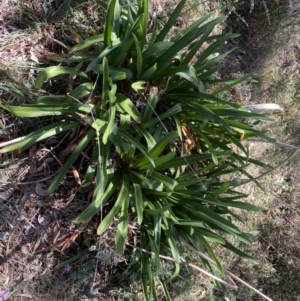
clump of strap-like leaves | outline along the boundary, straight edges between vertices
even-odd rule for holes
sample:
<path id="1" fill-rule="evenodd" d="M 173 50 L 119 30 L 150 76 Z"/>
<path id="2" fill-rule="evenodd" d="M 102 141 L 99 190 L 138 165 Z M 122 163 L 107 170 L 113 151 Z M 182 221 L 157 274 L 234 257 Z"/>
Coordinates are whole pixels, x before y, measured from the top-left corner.
<path id="1" fill-rule="evenodd" d="M 222 175 L 246 174 L 245 168 L 251 160 L 241 140 L 256 136 L 268 139 L 263 133 L 254 129 L 252 122 L 268 118 L 248 111 L 238 104 L 229 102 L 218 96 L 235 85 L 242 82 L 248 78 L 215 79 L 214 74 L 223 67 L 219 62 L 232 51 L 221 54 L 216 51 L 235 34 L 212 35 L 214 27 L 223 21 L 223 17 L 211 20 L 211 13 L 204 16 L 180 32 L 170 40 L 166 39 L 186 1 L 182 0 L 161 30 L 156 19 L 149 33 L 148 0 L 138 0 L 136 6 L 129 3 L 121 6 L 117 0 L 111 0 L 108 5 L 101 3 L 106 9 L 106 20 L 104 33 L 90 36 L 72 48 L 68 57 L 53 57 L 63 65 L 46 67 L 36 78 L 36 88 L 41 88 L 45 82 L 50 81 L 55 85 L 58 76 L 71 75 L 76 76 L 71 92 L 60 98 L 48 96 L 38 97 L 34 104 L 16 106 L 4 105 L 0 106 L 18 117 L 62 116 L 58 121 L 36 130 L 20 141 L 4 147 L 0 151 L 4 153 L 19 149 L 23 151 L 39 141 L 64 132 L 81 128 L 81 138 L 76 147 L 57 174 L 46 192 L 53 193 L 71 167 L 88 147 L 91 158 L 82 181 L 83 188 L 94 184 L 94 192 L 91 204 L 76 218 L 75 223 L 80 224 L 103 210 L 103 217 L 96 234 L 101 235 L 117 217 L 118 221 L 115 240 L 117 252 L 123 253 L 127 243 L 128 224 L 135 220 L 138 226 L 136 247 L 153 252 L 155 256 L 137 251 L 138 260 L 134 263 L 140 267 L 144 296 L 146 300 L 156 299 L 156 283 L 162 284 L 165 294 L 169 298 L 165 284 L 179 274 L 180 266 L 179 237 L 199 250 L 208 252 L 222 274 L 222 268 L 211 246 L 211 241 L 251 260 L 255 260 L 236 248 L 221 235 L 225 233 L 249 245 L 252 239 L 250 235 L 241 232 L 232 220 L 241 218 L 232 212 L 233 207 L 252 211 L 258 208 L 239 200 L 246 196 L 231 189 L 241 182 L 237 179 L 229 181 L 222 180 Z M 160 260 L 159 254 L 167 250 L 171 253 L 175 261 L 174 275 L 167 279 L 159 278 Z M 236 154 L 229 145 L 235 145 L 244 155 Z M 199 58 L 194 57 L 201 46 L 203 50 Z M 216 86 L 212 93 L 207 93 L 208 87 Z"/>

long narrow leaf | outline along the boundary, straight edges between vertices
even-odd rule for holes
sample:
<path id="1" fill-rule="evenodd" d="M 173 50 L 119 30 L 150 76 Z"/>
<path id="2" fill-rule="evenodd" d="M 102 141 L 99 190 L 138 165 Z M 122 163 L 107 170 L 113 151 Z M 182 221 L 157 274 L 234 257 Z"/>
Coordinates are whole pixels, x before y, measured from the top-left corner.
<path id="1" fill-rule="evenodd" d="M 133 102 L 128 98 L 124 95 L 119 93 L 117 95 L 117 103 L 118 107 L 121 107 L 124 111 L 130 115 L 133 120 L 139 123 L 141 123 L 142 117 L 140 113 L 137 109 Z"/>
<path id="2" fill-rule="evenodd" d="M 181 112 L 182 110 L 181 106 L 177 104 L 165 112 L 161 114 L 160 115 L 160 116 L 147 121 L 143 123 L 143 126 L 146 128 L 150 127 L 160 122 L 166 118 L 170 117 L 177 114 Z"/>
<path id="3" fill-rule="evenodd" d="M 106 129 L 103 135 L 103 139 L 102 140 L 104 144 L 107 144 L 109 137 L 114 134 L 115 136 L 117 133 L 117 131 L 118 129 L 114 122 L 115 121 L 116 107 L 116 97 L 117 85 L 112 83 L 110 79 L 110 84 L 111 88 L 109 92 L 109 104 L 110 106 L 109 111 L 109 115 L 108 124 Z"/>
<path id="4" fill-rule="evenodd" d="M 194 154 L 196 155 L 191 155 L 184 157 L 174 158 L 168 161 L 167 163 L 163 164 L 161 164 L 158 168 L 157 166 L 157 170 L 162 170 L 170 168 L 173 168 L 194 163 L 198 163 L 202 161 L 203 160 L 207 160 L 211 158 L 211 154 Z M 226 151 L 220 153 L 216 153 L 216 156 L 219 158 L 225 158 L 231 155 L 232 152 L 224 152 Z"/>
<path id="5" fill-rule="evenodd" d="M 84 40 L 84 41 L 79 43 L 73 47 L 71 48 L 71 52 L 79 51 L 80 50 L 90 47 L 90 46 L 104 41 L 104 35 L 102 34 L 100 34 Z"/>
<path id="6" fill-rule="evenodd" d="M 180 13 L 186 2 L 186 0 L 182 0 L 176 7 L 169 18 L 167 23 L 165 24 L 163 28 L 160 32 L 158 36 L 156 37 L 155 42 L 163 41 L 167 35 L 174 24 L 175 24 L 178 17 Z"/>
<path id="7" fill-rule="evenodd" d="M 4 147 L 0 149 L 0 153 L 5 153 L 13 151 L 17 149 L 21 151 L 23 151 L 31 147 L 34 143 L 59 134 L 66 131 L 71 130 L 80 126 L 82 124 L 78 122 L 73 120 L 63 120 L 61 121 L 60 121 L 45 127 L 43 127 L 33 132 L 20 141 Z"/>
<path id="8" fill-rule="evenodd" d="M 125 192 L 124 198 L 121 205 L 121 209 L 116 234 L 115 241 L 116 239 L 116 251 L 118 254 L 122 254 L 124 250 L 126 238 L 127 238 L 128 226 L 128 212 L 129 200 L 129 196 L 128 189 L 126 194 Z M 129 181 L 124 185 L 129 185 Z"/>
<path id="9" fill-rule="evenodd" d="M 108 6 L 106 13 L 106 18 L 104 34 L 104 48 L 108 47 L 109 46 L 111 42 L 111 38 L 113 30 L 115 12 L 115 8 L 117 0 L 110 0 Z"/>
<path id="10" fill-rule="evenodd" d="M 120 129 L 119 128 L 119 132 L 121 136 L 131 143 L 142 152 L 149 161 L 152 166 L 155 167 L 155 163 L 153 159 L 149 154 L 142 144 L 139 142 L 133 137 L 124 131 Z"/>
<path id="11" fill-rule="evenodd" d="M 53 66 L 55 67 L 49 67 L 45 68 L 42 72 L 40 72 L 36 79 L 35 84 L 35 88 L 40 89 L 47 80 L 56 76 L 64 74 L 74 75 L 78 75 L 83 77 L 88 78 L 88 75 L 85 73 L 79 70 L 69 67 L 57 66 Z"/>
<path id="12" fill-rule="evenodd" d="M 141 225 L 143 220 L 143 209 L 144 211 L 143 198 L 142 191 L 140 185 L 136 183 L 133 183 L 134 191 L 134 196 L 135 206 L 137 217 L 137 221 L 139 225 Z"/>
<path id="13" fill-rule="evenodd" d="M 87 66 L 86 71 L 87 72 L 88 72 L 94 69 L 99 63 L 99 62 L 113 50 L 117 48 L 121 45 L 121 43 L 120 39 L 117 39 L 114 41 L 106 48 Z M 115 1 L 117 0 L 113 0 Z"/>
<path id="14" fill-rule="evenodd" d="M 97 230 L 97 235 L 101 235 L 109 226 L 112 222 L 115 217 L 120 210 L 124 201 L 127 205 L 129 195 L 127 194 L 129 193 L 128 189 L 129 183 L 129 179 L 126 177 L 123 178 L 123 183 L 119 194 L 117 199 L 113 207 L 101 222 L 100 225 Z"/>
<path id="15" fill-rule="evenodd" d="M 31 117 L 29 118 L 37 117 L 50 116 L 71 115 L 75 115 L 76 112 L 80 113 L 90 113 L 93 107 L 91 104 L 83 105 L 76 103 L 70 104 L 42 104 L 44 105 L 36 104 L 32 104 L 15 106 L 9 105 L 1 105 L 0 103 L 0 107 L 10 112 L 14 115 L 20 117 Z"/>
<path id="16" fill-rule="evenodd" d="M 49 194 L 53 193 L 61 182 L 63 178 L 74 162 L 81 154 L 95 135 L 95 130 L 91 128 L 90 128 L 85 136 L 80 142 L 74 151 L 60 170 L 51 183 L 47 190 L 47 194 Z"/>
<path id="17" fill-rule="evenodd" d="M 137 78 L 140 79 L 142 73 L 143 61 L 142 52 L 140 48 L 139 42 L 136 36 L 133 33 L 133 37 L 135 42 L 137 54 L 136 68 L 137 72 Z"/>
<path id="18" fill-rule="evenodd" d="M 96 195 L 93 200 L 93 201 L 73 222 L 76 224 L 80 224 L 89 218 L 93 216 L 99 212 L 104 205 L 108 202 L 110 198 L 117 189 L 120 183 L 120 179 L 117 177 L 115 177 L 108 186 L 104 193 L 100 196 Z"/>

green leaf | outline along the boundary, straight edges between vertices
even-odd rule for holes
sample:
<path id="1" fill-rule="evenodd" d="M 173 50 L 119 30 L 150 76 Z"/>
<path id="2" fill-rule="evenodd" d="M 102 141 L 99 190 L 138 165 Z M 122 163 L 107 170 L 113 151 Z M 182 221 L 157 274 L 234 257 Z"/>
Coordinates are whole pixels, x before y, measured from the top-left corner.
<path id="1" fill-rule="evenodd" d="M 216 264 L 218 269 L 224 279 L 225 276 L 224 271 L 220 262 L 218 258 L 215 254 L 215 253 L 210 245 L 207 241 L 202 235 L 198 234 L 198 236 L 201 240 L 203 244 L 208 252 L 212 257 Z"/>
<path id="2" fill-rule="evenodd" d="M 194 66 L 197 69 L 201 66 L 210 55 L 214 54 L 215 51 L 226 41 L 232 37 L 232 33 L 228 33 L 216 39 L 216 41 L 206 48 L 199 58 Z"/>
<path id="3" fill-rule="evenodd" d="M 104 41 L 104 35 L 102 34 L 98 35 L 97 35 L 90 38 L 85 39 L 84 41 L 79 43 L 73 47 L 72 47 L 70 51 L 71 53 L 74 52 L 90 47 L 90 46 Z"/>
<path id="4" fill-rule="evenodd" d="M 128 203 L 129 193 L 128 189 L 129 185 L 129 178 L 125 176 L 123 176 L 123 183 L 120 192 L 116 201 L 112 208 L 107 214 L 100 224 L 100 225 L 97 230 L 97 235 L 101 235 L 109 226 L 112 222 L 115 217 L 120 210 L 122 206 L 123 203 L 125 202 L 128 208 Z"/>
<path id="5" fill-rule="evenodd" d="M 90 53 L 81 52 L 77 52 L 69 57 L 68 55 L 48 55 L 47 58 L 53 60 L 51 61 L 60 62 L 65 62 L 67 61 L 69 63 L 81 62 L 84 60 L 91 60 L 94 58 L 94 54 Z"/>
<path id="6" fill-rule="evenodd" d="M 144 46 L 147 42 L 147 33 L 148 27 L 149 15 L 148 0 L 142 0 L 141 10 L 143 17 L 143 19 L 140 28 L 138 37 L 141 42 L 141 48 L 142 50 Z"/>
<path id="7" fill-rule="evenodd" d="M 153 42 L 154 42 L 157 35 L 158 23 L 158 19 L 156 18 L 155 17 L 154 22 L 152 29 L 152 33 L 151 36 L 149 40 L 149 44 L 153 44 Z"/>
<path id="8" fill-rule="evenodd" d="M 213 54 L 206 59 L 204 63 L 199 66 L 196 61 L 195 65 L 194 63 L 194 67 L 196 68 L 198 74 L 203 72 L 205 71 L 209 68 L 222 60 L 226 57 L 237 48 L 234 48 L 222 54 L 216 53 Z M 207 82 L 208 83 L 210 83 L 209 78 Z"/>
<path id="9" fill-rule="evenodd" d="M 262 210 L 258 207 L 248 203 L 236 201 L 233 201 L 221 199 L 222 204 L 225 206 L 231 207 L 238 208 L 251 211 L 259 211 Z"/>
<path id="10" fill-rule="evenodd" d="M 211 210 L 206 208 L 202 205 L 190 200 L 190 202 L 184 206 L 188 209 L 188 210 L 196 215 L 208 224 L 211 228 L 217 227 L 223 231 L 225 231 L 232 234 L 237 235 L 241 233 L 239 229 L 237 227 L 227 220 L 219 215 L 215 213 Z"/>
<path id="11" fill-rule="evenodd" d="M 216 191 L 215 191 L 210 195 L 213 197 L 219 197 L 219 195 L 227 191 L 230 186 L 230 183 L 228 182 L 223 183 Z"/>
<path id="12" fill-rule="evenodd" d="M 177 132 L 174 132 L 170 133 L 164 137 L 159 141 L 156 144 L 150 151 L 149 153 L 152 158 L 155 159 L 165 150 L 166 146 L 176 139 L 178 135 Z M 139 160 L 137 158 L 137 160 L 133 166 L 133 168 L 141 169 L 142 168 L 146 165 L 149 165 L 149 161 L 147 158 L 143 157 L 143 158 Z"/>
<path id="13" fill-rule="evenodd" d="M 144 122 L 148 121 L 155 112 L 155 109 L 159 99 L 158 94 L 158 88 L 156 87 L 150 87 L 149 97 L 147 101 L 147 102 L 142 119 L 142 122 Z"/>
<path id="14" fill-rule="evenodd" d="M 182 37 L 177 41 L 166 51 L 160 55 L 158 57 L 156 61 L 158 65 L 166 62 L 170 62 L 177 54 L 194 40 L 198 38 L 199 30 L 198 28 L 193 28 L 193 29 Z"/>
<path id="15" fill-rule="evenodd" d="M 152 291 L 151 287 L 153 286 L 153 278 L 151 266 L 149 260 L 149 255 L 144 253 L 145 252 L 141 252 L 141 265 L 142 283 L 143 295 L 146 301 L 152 301 Z M 140 244 L 142 249 L 147 249 L 148 247 L 147 243 L 146 242 L 146 238 L 145 231 L 141 231 L 141 242 Z M 151 293 L 149 295 L 148 288 L 150 285 L 150 291 Z"/>
<path id="16" fill-rule="evenodd" d="M 153 217 L 154 234 L 155 244 L 158 252 L 159 252 L 161 243 L 161 234 L 162 226 L 161 228 L 162 219 L 161 214 L 154 214 Z M 156 259 L 159 260 L 159 258 Z"/>
<path id="17" fill-rule="evenodd" d="M 210 34 L 215 26 L 216 22 L 215 19 L 204 26 L 203 25 L 202 29 L 204 32 L 202 36 L 191 48 L 187 55 L 186 55 L 181 63 L 183 65 L 190 63 L 190 62 L 196 54 L 197 52 L 201 47 L 204 42 L 206 42 L 207 38 Z"/>
<path id="18" fill-rule="evenodd" d="M 128 214 L 129 198 L 129 194 L 127 189 L 127 193 L 124 193 L 124 198 L 121 205 L 121 209 L 116 234 L 116 239 L 115 237 L 116 243 L 116 251 L 118 254 L 122 254 L 124 250 L 126 238 L 127 238 L 128 226 Z M 127 181 L 127 185 L 129 185 L 129 181 Z M 120 192 L 121 193 L 122 189 Z"/>
<path id="19" fill-rule="evenodd" d="M 99 137 L 97 135 L 96 139 L 98 155 L 97 158 L 97 164 L 98 162 L 96 177 L 96 186 L 94 191 L 94 195 L 95 199 L 100 199 L 102 196 L 106 187 L 108 179 L 108 171 L 107 164 L 109 157 L 109 152 L 111 145 L 109 144 L 101 144 L 99 140 Z"/>
<path id="20" fill-rule="evenodd" d="M 177 104 L 165 112 L 159 115 L 159 117 L 154 118 L 143 123 L 144 128 L 147 128 L 152 126 L 160 122 L 166 118 L 170 117 L 181 112 L 182 111 L 181 106 Z"/>
<path id="21" fill-rule="evenodd" d="M 114 13 L 113 26 L 113 31 L 112 35 L 114 34 L 118 37 L 120 33 L 121 16 L 120 15 L 120 5 L 118 1 L 116 1 L 114 9 Z"/>
<path id="22" fill-rule="evenodd" d="M 225 240 L 221 237 L 213 232 L 207 229 L 203 228 L 198 228 L 194 230 L 196 231 L 195 232 L 200 234 L 208 238 L 214 242 L 219 243 L 217 244 L 223 245 L 225 244 Z"/>
<path id="23" fill-rule="evenodd" d="M 115 18 L 115 8 L 117 1 L 118 0 L 110 0 L 108 4 L 108 8 L 107 8 L 105 21 L 104 40 L 104 48 L 108 47 L 109 46 L 111 42 L 111 38 L 114 26 L 116 21 Z"/>
<path id="24" fill-rule="evenodd" d="M 113 50 L 117 48 L 121 45 L 121 43 L 120 39 L 117 39 L 114 41 L 106 48 L 90 63 L 86 69 L 86 72 L 88 72 L 94 69 L 104 57 L 105 57 Z M 115 1 L 117 0 L 112 0 Z"/>
<path id="25" fill-rule="evenodd" d="M 162 42 L 157 42 L 153 44 L 148 47 L 143 51 L 143 55 L 144 63 L 153 66 L 156 62 L 156 56 L 160 53 L 168 50 L 174 43 L 172 42 L 164 41 L 160 41 Z"/>
<path id="26" fill-rule="evenodd" d="M 172 301 L 170 294 L 166 285 L 164 281 L 164 280 L 159 279 L 159 281 L 163 290 L 166 301 Z"/>
<path id="27" fill-rule="evenodd" d="M 240 83 L 247 81 L 250 77 L 250 75 L 246 75 L 242 77 L 235 80 L 231 83 L 222 88 L 217 90 L 212 93 L 212 95 L 217 95 L 221 93 L 222 92 L 226 91 L 239 84 Z"/>
<path id="28" fill-rule="evenodd" d="M 259 264 L 259 263 L 256 259 L 249 255 L 243 252 L 237 248 L 235 247 L 227 241 L 226 242 L 223 246 L 228 249 L 240 256 L 254 263 L 255 264 Z"/>
<path id="29" fill-rule="evenodd" d="M 94 129 L 90 128 L 87 133 L 77 146 L 71 155 L 55 177 L 51 183 L 47 190 L 48 195 L 54 192 L 62 181 L 63 178 L 74 162 L 81 154 L 85 148 L 86 148 L 90 141 L 94 138 L 95 134 L 95 133 Z"/>
<path id="30" fill-rule="evenodd" d="M 121 136 L 131 143 L 142 152 L 149 161 L 152 166 L 155 167 L 155 163 L 153 159 L 149 154 L 142 144 L 139 142 L 134 138 L 126 132 L 120 129 L 119 128 L 119 132 Z"/>
<path id="31" fill-rule="evenodd" d="M 106 109 L 106 105 L 108 100 L 109 100 L 109 84 L 110 86 L 109 70 L 108 61 L 106 57 L 103 57 L 102 66 L 103 64 L 103 70 L 102 89 L 102 94 L 101 107 L 104 111 Z"/>
<path id="32" fill-rule="evenodd" d="M 132 119 L 138 123 L 141 123 L 142 117 L 140 113 L 137 109 L 133 102 L 128 98 L 124 95 L 119 93 L 117 95 L 117 106 L 124 110 L 125 112 L 129 114 Z"/>
<path id="33" fill-rule="evenodd" d="M 84 97 L 85 97 L 90 94 L 93 90 L 94 88 L 94 84 L 90 82 L 88 82 L 78 86 L 69 93 L 68 96 L 67 96 L 60 100 L 61 103 L 69 103 L 74 102 L 74 100 L 78 101 L 79 100 Z"/>
<path id="34" fill-rule="evenodd" d="M 196 71 L 194 67 L 190 65 L 180 65 L 182 66 L 174 67 L 170 67 L 164 70 L 158 71 L 153 74 L 148 80 L 152 80 L 167 77 L 176 74 L 192 83 L 195 87 L 197 87 L 200 92 L 201 88 L 199 80 Z"/>
<path id="35" fill-rule="evenodd" d="M 211 158 L 211 154 L 207 153 L 209 154 L 199 154 L 191 155 L 183 157 L 177 157 L 170 160 L 164 164 L 160 164 L 162 165 L 156 167 L 157 170 L 162 170 L 171 168 L 175 168 L 184 165 L 188 165 L 194 163 L 198 163 L 204 160 L 207 160 Z M 231 155 L 232 152 L 228 151 L 225 151 L 220 153 L 216 152 L 216 156 L 219 158 L 225 158 Z"/>
<path id="36" fill-rule="evenodd" d="M 145 81 L 140 81 L 132 83 L 132 87 L 137 93 L 139 90 L 143 90 L 144 89 L 143 85 L 145 84 Z"/>
<path id="37" fill-rule="evenodd" d="M 143 65 L 143 59 L 141 50 L 138 39 L 137 38 L 134 34 L 132 34 L 135 42 L 137 53 L 137 59 L 136 63 L 137 77 L 139 79 L 141 77 Z"/>
<path id="38" fill-rule="evenodd" d="M 96 194 L 93 199 L 93 202 L 74 220 L 73 221 L 74 224 L 80 224 L 96 214 L 97 214 L 108 201 L 113 194 L 117 189 L 120 183 L 120 179 L 118 177 L 114 177 L 113 179 L 108 186 L 104 193 L 105 194 L 100 195 Z"/>
<path id="39" fill-rule="evenodd" d="M 77 112 L 80 113 L 90 113 L 94 106 L 90 104 L 82 105 L 78 103 L 66 104 L 54 104 L 32 104 L 15 106 L 7 105 L 1 105 L 0 103 L 0 107 L 10 112 L 14 115 L 20 117 L 29 117 L 34 118 L 32 117 L 52 116 L 69 115 L 73 115 Z"/>
<path id="40" fill-rule="evenodd" d="M 203 139 L 208 148 L 211 153 L 212 157 L 212 160 L 214 164 L 218 165 L 218 158 L 216 157 L 214 149 L 209 139 L 209 138 L 205 137 L 207 136 L 203 134 L 201 130 L 196 129 L 193 127 L 192 126 L 193 131 L 195 131 L 199 136 L 199 138 Z"/>
<path id="41" fill-rule="evenodd" d="M 163 231 L 166 237 L 167 242 L 169 246 L 173 257 L 175 262 L 175 270 L 172 276 L 165 280 L 166 284 L 167 283 L 171 281 L 176 277 L 177 277 L 180 271 L 180 264 L 179 266 L 180 260 L 180 256 L 179 251 L 173 236 L 169 227 L 170 226 L 168 222 L 164 218 L 164 227 Z"/>
<path id="42" fill-rule="evenodd" d="M 213 15 L 213 12 L 209 12 L 211 13 L 206 14 L 199 19 L 197 20 L 185 29 L 183 30 L 181 34 L 180 34 L 174 39 L 175 41 L 177 40 L 184 35 L 185 35 L 193 29 L 198 27 L 207 20 Z M 217 22 L 221 22 L 227 18 L 225 17 L 222 17 L 220 18 L 215 19 L 220 21 Z M 200 30 L 202 28 L 201 26 Z"/>
<path id="43" fill-rule="evenodd" d="M 55 266 L 55 269 L 59 269 L 74 262 L 79 260 L 85 255 L 89 253 L 89 249 L 88 248 L 79 253 L 67 260 L 66 260 L 59 264 Z"/>
<path id="44" fill-rule="evenodd" d="M 151 135 L 143 126 L 139 124 L 135 124 L 134 127 L 141 136 L 142 138 L 143 136 L 146 140 L 148 148 L 148 152 L 149 151 L 156 145 L 156 141 L 155 140 Z"/>
<path id="45" fill-rule="evenodd" d="M 189 174 L 189 178 L 186 180 L 185 180 L 180 177 L 179 177 L 176 179 L 178 183 L 178 187 L 179 189 L 183 188 L 187 188 L 189 186 L 196 184 L 203 183 L 201 182 L 207 178 L 205 177 L 195 177 L 197 176 L 197 172 L 190 172 Z"/>
<path id="46" fill-rule="evenodd" d="M 142 192 L 141 188 L 139 184 L 133 183 L 134 191 L 134 196 L 135 206 L 137 217 L 137 221 L 139 225 L 141 225 L 143 220 L 143 215 L 144 205 Z"/>
<path id="47" fill-rule="evenodd" d="M 212 109 L 214 113 L 218 115 L 219 116 L 223 116 L 229 118 L 229 117 L 238 118 L 244 118 L 262 120 L 267 120 L 272 121 L 273 119 L 272 117 L 256 113 L 244 111 L 241 107 L 241 109 L 219 108 L 217 106 L 211 105 L 206 105 L 206 107 Z"/>
<path id="48" fill-rule="evenodd" d="M 111 78 L 113 82 L 114 82 L 125 79 L 131 79 L 133 75 L 131 70 L 125 68 L 121 68 L 117 67 L 109 66 L 108 71 L 109 75 Z M 104 65 L 100 64 L 96 66 L 95 66 L 94 70 L 99 74 L 103 74 L 103 66 Z"/>
<path id="49" fill-rule="evenodd" d="M 180 102 L 181 103 L 187 103 L 194 102 L 192 103 L 199 102 L 196 100 L 201 100 L 206 101 L 210 103 L 214 103 L 218 104 L 229 105 L 232 107 L 240 108 L 238 107 L 241 107 L 237 104 L 233 103 L 229 103 L 229 102 L 217 97 L 210 94 L 200 92 L 182 91 L 176 91 L 176 94 L 171 93 L 166 94 L 162 99 L 165 101 L 171 100 L 176 100 Z"/>
<path id="50" fill-rule="evenodd" d="M 165 213 L 165 211 L 170 211 L 168 210 L 172 207 L 171 204 L 167 204 L 166 206 L 156 209 L 145 209 L 144 212 L 148 214 L 159 215 L 157 214 Z"/>
<path id="51" fill-rule="evenodd" d="M 166 146 L 171 144 L 178 136 L 178 133 L 176 132 L 171 132 L 165 136 L 159 141 L 157 143 L 154 148 L 150 151 L 150 155 L 155 159 L 165 150 Z"/>
<path id="52" fill-rule="evenodd" d="M 80 187 L 80 191 L 81 193 L 84 192 L 87 187 L 92 184 L 94 178 L 96 173 L 97 167 L 98 149 L 95 144 L 96 144 L 94 140 L 94 145 L 91 158 L 91 161 L 94 162 L 89 165 L 85 174 L 84 178 Z"/>
<path id="53" fill-rule="evenodd" d="M 150 67 L 146 70 L 144 72 L 141 76 L 140 79 L 144 81 L 148 81 L 155 72 L 156 72 L 157 68 L 157 64 L 155 63 L 154 65 Z"/>
<path id="54" fill-rule="evenodd" d="M 192 111 L 190 112 L 195 112 L 203 116 L 209 120 L 214 123 L 220 123 L 229 133 L 232 132 L 232 128 L 228 125 L 224 119 L 220 118 L 216 113 L 215 115 L 214 111 L 208 109 L 204 106 L 194 102 L 195 103 L 189 104 L 186 107 Z"/>
<path id="55" fill-rule="evenodd" d="M 110 107 L 109 112 L 109 117 L 108 124 L 104 133 L 103 136 L 102 140 L 104 144 L 107 144 L 109 137 L 114 134 L 115 136 L 117 133 L 118 128 L 114 122 L 115 121 L 116 107 L 116 97 L 117 85 L 112 83 L 110 79 L 110 84 L 111 88 L 109 92 L 109 103 Z"/>
<path id="56" fill-rule="evenodd" d="M 169 18 L 167 23 L 163 26 L 163 28 L 158 35 L 155 40 L 155 42 L 163 41 L 166 37 L 170 30 L 174 25 L 180 13 L 186 2 L 186 0 L 182 0 L 176 7 Z"/>
<path id="57" fill-rule="evenodd" d="M 40 104 L 38 105 L 43 104 L 44 106 L 44 104 L 48 105 L 54 103 L 58 104 L 57 103 L 58 101 L 60 102 L 62 98 L 57 98 L 49 96 L 38 96 L 35 100 L 34 104 Z"/>
<path id="58" fill-rule="evenodd" d="M 59 134 L 66 131 L 74 129 L 82 125 L 78 122 L 73 120 L 63 120 L 58 122 L 57 122 L 41 128 L 35 131 L 28 135 L 20 141 L 9 145 L 4 147 L 0 149 L 0 153 L 5 153 L 13 151 L 17 149 L 21 151 L 21 152 L 29 148 L 34 144 L 37 142 Z"/>
<path id="59" fill-rule="evenodd" d="M 107 2 L 106 2 L 99 0 L 92 0 L 97 3 L 103 8 L 106 10 L 107 10 L 108 6 Z"/>
<path id="60" fill-rule="evenodd" d="M 167 187 L 171 190 L 175 190 L 174 189 L 177 184 L 177 182 L 170 177 L 167 176 L 155 171 L 153 171 L 148 175 L 150 176 L 164 184 Z"/>
<path id="61" fill-rule="evenodd" d="M 81 71 L 70 67 L 55 66 L 53 67 L 49 67 L 45 68 L 42 72 L 40 72 L 36 79 L 35 84 L 35 88 L 40 89 L 47 80 L 56 76 L 64 74 L 74 75 L 78 75 L 83 77 L 88 78 L 87 74 Z"/>
<path id="62" fill-rule="evenodd" d="M 253 129 L 251 126 L 241 123 L 240 122 L 227 119 L 225 119 L 223 120 L 233 128 L 231 129 L 233 129 L 242 134 L 243 137 L 247 138 L 247 134 L 250 134 L 250 138 L 252 136 L 257 136 L 267 140 L 267 141 L 274 142 L 277 140 L 266 135 L 261 131 Z"/>
<path id="63" fill-rule="evenodd" d="M 155 158 L 155 163 L 156 167 L 158 167 L 163 164 L 164 164 L 170 160 L 175 156 L 175 152 L 168 152 L 168 154 L 162 156 L 156 159 Z"/>

